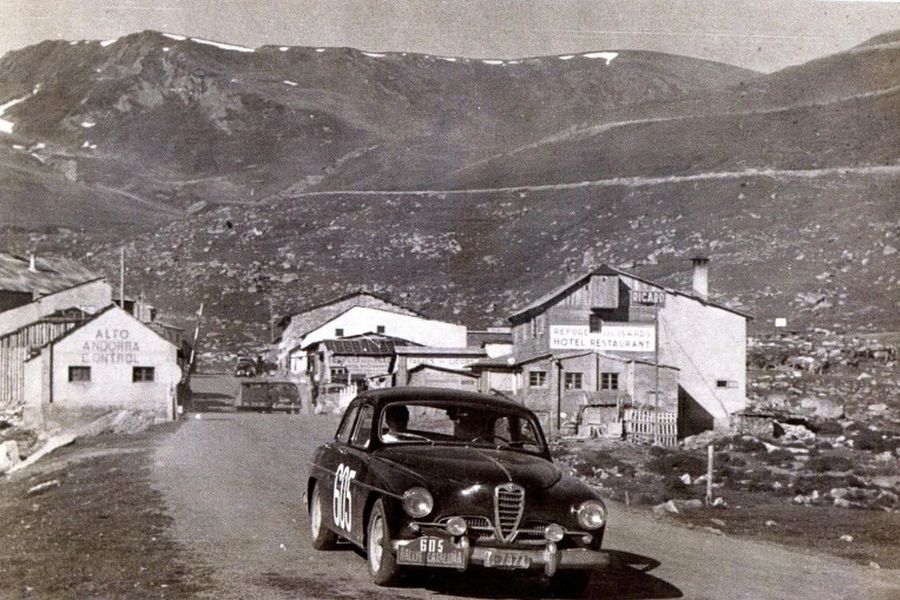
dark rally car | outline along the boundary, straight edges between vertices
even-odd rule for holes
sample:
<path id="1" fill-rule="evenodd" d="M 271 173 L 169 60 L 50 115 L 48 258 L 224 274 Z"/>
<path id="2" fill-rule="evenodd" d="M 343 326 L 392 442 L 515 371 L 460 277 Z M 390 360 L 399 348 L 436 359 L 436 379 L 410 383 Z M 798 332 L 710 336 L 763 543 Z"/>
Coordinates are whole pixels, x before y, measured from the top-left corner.
<path id="1" fill-rule="evenodd" d="M 596 492 L 578 480 L 564 475 L 552 462 L 539 422 L 531 411 L 511 401 L 486 395 L 431 388 L 397 388 L 364 392 L 349 404 L 333 441 L 318 448 L 311 463 L 307 494 L 313 544 L 318 550 L 332 548 L 341 537 L 367 551 L 369 571 L 375 583 L 389 586 L 405 567 L 427 567 L 465 570 L 473 566 L 536 571 L 567 593 L 578 593 L 587 583 L 592 569 L 608 564 L 608 555 L 600 549 L 608 512 Z"/>

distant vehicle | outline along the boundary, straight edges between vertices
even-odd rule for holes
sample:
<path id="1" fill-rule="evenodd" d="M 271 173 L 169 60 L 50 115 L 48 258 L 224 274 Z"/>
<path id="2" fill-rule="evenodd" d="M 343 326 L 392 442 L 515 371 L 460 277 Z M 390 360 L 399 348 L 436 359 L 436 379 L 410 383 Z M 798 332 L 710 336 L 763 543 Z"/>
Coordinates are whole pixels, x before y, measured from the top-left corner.
<path id="1" fill-rule="evenodd" d="M 286 381 L 246 381 L 241 383 L 240 392 L 235 406 L 238 411 L 258 411 L 265 412 L 282 411 L 290 413 L 299 413 L 302 404 L 298 388 L 295 383 Z"/>
<path id="2" fill-rule="evenodd" d="M 349 403 L 334 440 L 318 448 L 313 458 L 307 488 L 312 544 L 318 550 L 332 549 L 341 537 L 366 550 L 369 573 L 376 585 L 391 585 L 406 568 L 467 570 L 473 567 L 538 572 L 553 593 L 582 595 L 594 568 L 609 565 L 609 554 L 601 549 L 608 512 L 598 493 L 582 482 L 565 474 L 553 463 L 535 413 L 512 401 L 493 396 L 444 389 L 407 387 L 366 391 Z"/>
<path id="3" fill-rule="evenodd" d="M 240 377 L 253 377 L 257 375 L 257 370 L 256 361 L 250 358 L 241 357 L 243 358 L 238 358 L 237 365 L 235 371 L 235 376 Z"/>

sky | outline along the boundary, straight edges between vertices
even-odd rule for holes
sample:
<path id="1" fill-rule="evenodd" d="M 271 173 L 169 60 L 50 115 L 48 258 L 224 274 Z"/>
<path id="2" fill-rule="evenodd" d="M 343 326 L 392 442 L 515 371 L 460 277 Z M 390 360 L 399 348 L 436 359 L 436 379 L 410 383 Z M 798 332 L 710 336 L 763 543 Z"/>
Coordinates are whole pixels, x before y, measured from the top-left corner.
<path id="1" fill-rule="evenodd" d="M 771 71 L 845 49 L 880 33 L 900 29 L 900 1 L 886 0 L 365 0 L 0 0 L 0 54 L 48 39 L 108 39 L 148 28 L 255 47 L 260 45 L 349 46 L 372 51 L 409 51 L 433 54 L 490 58 L 504 58 L 584 52 L 594 50 L 646 49 L 700 57 L 763 71 Z"/>

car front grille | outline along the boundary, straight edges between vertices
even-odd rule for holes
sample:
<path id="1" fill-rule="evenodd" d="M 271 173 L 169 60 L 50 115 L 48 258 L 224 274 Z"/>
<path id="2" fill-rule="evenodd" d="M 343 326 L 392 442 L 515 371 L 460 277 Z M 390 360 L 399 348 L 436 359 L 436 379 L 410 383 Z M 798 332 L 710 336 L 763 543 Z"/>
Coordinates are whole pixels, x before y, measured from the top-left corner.
<path id="1" fill-rule="evenodd" d="M 505 542 L 510 542 L 515 538 L 517 530 L 523 516 L 525 503 L 525 491 L 521 486 L 511 483 L 507 483 L 495 487 L 495 525 L 498 536 Z"/>

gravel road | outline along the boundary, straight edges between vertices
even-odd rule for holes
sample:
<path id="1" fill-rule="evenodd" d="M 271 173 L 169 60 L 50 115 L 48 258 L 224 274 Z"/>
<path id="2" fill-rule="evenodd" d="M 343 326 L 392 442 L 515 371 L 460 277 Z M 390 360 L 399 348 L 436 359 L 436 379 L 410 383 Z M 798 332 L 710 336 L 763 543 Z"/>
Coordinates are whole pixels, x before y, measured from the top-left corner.
<path id="1" fill-rule="evenodd" d="M 179 429 L 161 442 L 155 454 L 154 486 L 162 492 L 175 524 L 175 537 L 211 568 L 215 589 L 207 595 L 220 599 L 281 598 L 357 598 L 373 600 L 396 598 L 510 598 L 535 597 L 534 587 L 526 578 L 488 573 L 412 579 L 404 588 L 380 589 L 369 582 L 363 555 L 349 547 L 331 552 L 315 552 L 308 541 L 306 512 L 301 497 L 307 470 L 307 461 L 316 445 L 332 436 L 337 420 L 334 416 L 211 412 L 192 415 Z M 765 543 L 741 540 L 653 520 L 647 513 L 611 503 L 606 547 L 613 551 L 613 568 L 594 575 L 589 596 L 608 599 L 686 598 L 695 599 L 825 599 L 886 600 L 900 597 L 900 572 L 874 569 L 832 558 Z"/>

